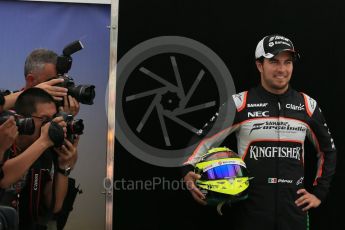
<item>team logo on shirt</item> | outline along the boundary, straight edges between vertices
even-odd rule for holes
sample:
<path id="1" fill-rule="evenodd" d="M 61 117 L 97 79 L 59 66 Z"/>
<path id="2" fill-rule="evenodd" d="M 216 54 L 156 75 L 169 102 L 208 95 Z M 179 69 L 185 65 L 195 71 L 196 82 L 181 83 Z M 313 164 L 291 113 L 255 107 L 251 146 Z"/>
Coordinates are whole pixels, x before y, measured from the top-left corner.
<path id="1" fill-rule="evenodd" d="M 268 178 L 268 183 L 272 184 L 276 184 L 277 182 L 277 178 Z"/>
<path id="2" fill-rule="evenodd" d="M 269 111 L 254 111 L 252 112 L 248 112 L 248 116 L 249 118 L 262 117 L 269 117 Z"/>
<path id="3" fill-rule="evenodd" d="M 308 98 L 309 100 L 310 109 L 313 111 L 315 109 L 316 105 L 316 101 L 314 99 L 310 98 Z"/>
<path id="4" fill-rule="evenodd" d="M 298 179 L 296 183 L 297 186 L 303 183 L 304 177 L 302 177 Z"/>
<path id="5" fill-rule="evenodd" d="M 269 104 L 267 103 L 250 103 L 252 104 L 247 104 L 247 107 L 249 108 L 264 107 L 265 107 Z"/>
<path id="6" fill-rule="evenodd" d="M 283 183 L 288 184 L 294 183 L 293 182 L 293 180 L 284 179 L 278 178 L 268 178 L 268 183 L 270 184 L 274 184 L 278 183 L 285 184 Z"/>
<path id="7" fill-rule="evenodd" d="M 258 123 L 254 123 L 250 132 L 249 135 L 254 131 L 259 130 L 276 130 L 282 132 L 282 131 L 289 132 L 304 132 L 308 129 L 304 126 L 300 125 L 295 125 L 291 123 L 282 121 L 266 121 L 268 122 Z"/>
<path id="8" fill-rule="evenodd" d="M 300 147 L 288 147 L 268 146 L 250 146 L 249 152 L 250 154 L 250 158 L 255 160 L 259 160 L 261 158 L 276 158 L 274 157 L 283 158 L 287 158 L 299 160 L 301 159 L 302 148 Z"/>
<path id="9" fill-rule="evenodd" d="M 302 111 L 305 110 L 305 106 L 304 104 L 296 105 L 290 104 L 286 104 L 286 108 L 289 109 L 298 111 Z"/>

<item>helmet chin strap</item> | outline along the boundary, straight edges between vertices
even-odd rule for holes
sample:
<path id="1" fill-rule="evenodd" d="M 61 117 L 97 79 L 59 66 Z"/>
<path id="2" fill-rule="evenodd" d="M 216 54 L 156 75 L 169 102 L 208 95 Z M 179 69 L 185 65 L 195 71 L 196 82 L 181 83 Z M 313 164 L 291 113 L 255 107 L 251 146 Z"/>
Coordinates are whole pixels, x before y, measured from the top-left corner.
<path id="1" fill-rule="evenodd" d="M 227 199 L 229 200 L 225 200 L 219 203 L 218 203 L 216 208 L 219 215 L 221 216 L 223 215 L 222 210 L 222 206 L 223 208 L 224 204 L 228 204 L 229 206 L 230 207 L 232 203 L 231 200 L 232 199 Z"/>
<path id="2" fill-rule="evenodd" d="M 242 200 L 243 200 L 247 198 L 247 195 L 243 197 L 238 199 L 239 200 L 234 200 L 230 199 L 221 201 L 223 202 L 218 203 L 216 209 L 219 215 L 221 216 L 223 215 L 222 210 L 222 206 L 223 208 L 224 204 L 228 204 L 230 208 L 232 204 L 233 203 L 237 201 Z"/>
<path id="3" fill-rule="evenodd" d="M 221 210 L 223 206 L 227 201 L 224 201 L 220 202 L 217 206 L 217 208 L 216 208 L 219 215 L 222 216 L 223 215 L 222 210 Z"/>

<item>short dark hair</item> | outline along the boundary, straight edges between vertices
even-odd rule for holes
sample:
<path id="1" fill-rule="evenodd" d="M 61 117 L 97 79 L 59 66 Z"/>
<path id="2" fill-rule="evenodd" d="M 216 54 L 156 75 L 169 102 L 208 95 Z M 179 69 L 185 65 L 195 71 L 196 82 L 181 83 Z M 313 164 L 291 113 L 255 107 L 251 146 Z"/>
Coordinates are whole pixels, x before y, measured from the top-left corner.
<path id="1" fill-rule="evenodd" d="M 262 57 L 255 59 L 255 60 L 261 63 L 263 63 L 265 58 L 263 57 Z"/>
<path id="2" fill-rule="evenodd" d="M 19 95 L 16 101 L 15 106 L 15 111 L 19 114 L 23 116 L 28 117 L 32 115 L 33 113 L 37 111 L 37 109 L 36 105 L 39 103 L 54 103 L 56 107 L 55 101 L 52 96 L 44 90 L 39 88 L 34 87 L 32 88 L 26 89 L 24 92 Z"/>
<path id="3" fill-rule="evenodd" d="M 47 49 L 40 48 L 32 51 L 27 57 L 25 62 L 24 71 L 24 75 L 25 77 L 30 73 L 37 71 L 43 70 L 45 65 L 46 64 L 50 63 L 56 65 L 58 56 L 54 51 Z"/>

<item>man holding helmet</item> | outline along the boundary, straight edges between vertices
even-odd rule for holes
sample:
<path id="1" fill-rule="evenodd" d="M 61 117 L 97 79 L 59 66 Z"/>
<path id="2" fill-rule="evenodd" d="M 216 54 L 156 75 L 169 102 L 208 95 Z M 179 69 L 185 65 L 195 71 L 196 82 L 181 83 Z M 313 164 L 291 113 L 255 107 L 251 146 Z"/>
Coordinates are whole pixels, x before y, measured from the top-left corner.
<path id="1" fill-rule="evenodd" d="M 260 73 L 261 84 L 255 88 L 233 95 L 232 103 L 236 106 L 236 112 L 234 124 L 213 136 L 202 141 L 192 155 L 184 165 L 184 179 L 188 184 L 192 184 L 201 177 L 192 171 L 200 156 L 210 148 L 218 146 L 230 134 L 235 132 L 237 137 L 238 152 L 244 161 L 253 178 L 250 182 L 248 199 L 241 203 L 240 208 L 236 229 L 247 230 L 251 229 L 284 230 L 291 229 L 298 230 L 307 229 L 307 210 L 318 207 L 327 195 L 332 177 L 335 173 L 336 161 L 336 151 L 334 143 L 320 108 L 314 99 L 303 93 L 298 92 L 291 88 L 289 84 L 292 74 L 294 61 L 300 57 L 289 38 L 279 35 L 270 35 L 263 38 L 258 44 L 255 52 L 256 66 Z M 304 187 L 304 143 L 306 136 L 317 149 L 318 165 L 317 172 L 312 191 L 307 191 Z M 205 205 L 204 195 L 196 186 L 192 186 L 191 193 L 196 201 Z"/>

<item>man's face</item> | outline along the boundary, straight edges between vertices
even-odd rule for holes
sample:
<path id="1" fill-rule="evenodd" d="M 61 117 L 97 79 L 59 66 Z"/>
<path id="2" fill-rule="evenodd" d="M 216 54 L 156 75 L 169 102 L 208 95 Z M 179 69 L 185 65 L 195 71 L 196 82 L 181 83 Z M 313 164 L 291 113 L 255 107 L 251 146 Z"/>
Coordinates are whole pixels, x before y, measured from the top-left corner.
<path id="1" fill-rule="evenodd" d="M 40 136 L 41 130 L 41 125 L 42 127 L 44 121 L 52 119 L 53 117 L 57 112 L 55 104 L 53 102 L 49 103 L 38 103 L 36 106 L 36 112 L 33 113 L 32 116 L 34 120 L 35 126 L 35 130 L 33 134 L 32 135 L 28 135 L 18 136 L 18 141 L 17 141 L 20 147 L 24 150 L 27 148 L 37 140 Z"/>
<path id="2" fill-rule="evenodd" d="M 57 76 L 56 66 L 55 64 L 47 63 L 46 63 L 43 69 L 38 71 L 34 71 L 33 73 L 29 73 L 26 77 L 26 88 L 30 88 L 35 86 L 39 84 L 47 81 Z"/>
<path id="3" fill-rule="evenodd" d="M 265 58 L 263 63 L 257 61 L 256 64 L 259 71 L 261 75 L 261 83 L 264 88 L 270 92 L 277 94 L 284 93 L 288 88 L 289 81 L 290 81 L 293 69 L 293 57 L 291 52 L 282 52 L 270 59 Z"/>

